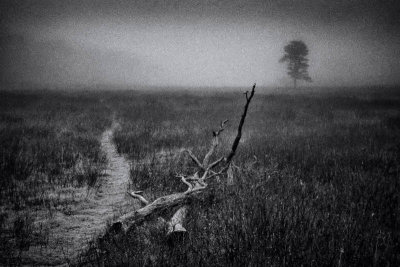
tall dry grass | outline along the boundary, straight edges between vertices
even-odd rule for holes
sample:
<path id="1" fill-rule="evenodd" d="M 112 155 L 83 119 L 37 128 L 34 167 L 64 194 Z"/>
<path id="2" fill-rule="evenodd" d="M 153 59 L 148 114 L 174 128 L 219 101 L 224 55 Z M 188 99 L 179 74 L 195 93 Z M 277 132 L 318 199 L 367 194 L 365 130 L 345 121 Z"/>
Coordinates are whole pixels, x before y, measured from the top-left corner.
<path id="1" fill-rule="evenodd" d="M 398 90 L 384 92 L 371 88 L 364 91 L 337 91 L 333 93 L 287 94 L 256 95 L 245 124 L 244 135 L 235 160 L 235 185 L 227 186 L 223 181 L 214 181 L 209 191 L 200 199 L 194 200 L 185 226 L 189 232 L 189 238 L 181 243 L 170 243 L 152 221 L 131 231 L 125 236 L 113 236 L 97 242 L 87 254 L 93 261 L 81 261 L 89 265 L 103 261 L 106 265 L 159 266 L 314 266 L 395 266 L 400 264 L 399 206 L 400 196 L 399 167 L 400 157 L 400 94 Z M 194 166 L 183 156 L 175 155 L 180 148 L 192 148 L 197 155 L 204 155 L 211 139 L 210 134 L 222 119 L 230 119 L 230 128 L 225 132 L 223 141 L 217 156 L 225 153 L 229 149 L 242 108 L 243 100 L 241 94 L 197 95 L 170 93 L 151 94 L 132 92 L 126 92 L 109 100 L 120 116 L 122 128 L 114 137 L 120 152 L 139 163 L 130 170 L 134 189 L 145 191 L 148 199 L 185 189 L 174 176 L 176 172 L 189 174 Z M 159 150 L 169 151 L 172 156 L 159 159 Z"/>
<path id="2" fill-rule="evenodd" d="M 46 246 L 47 242 L 48 225 L 38 224 L 36 218 L 51 217 L 55 210 L 68 214 L 71 210 L 71 206 L 81 200 L 76 197 L 76 190 L 93 186 L 101 173 L 106 159 L 100 149 L 99 138 L 104 129 L 110 125 L 110 112 L 100 101 L 100 96 L 90 95 L 83 93 L 69 93 L 46 91 L 35 92 L 31 91 L 21 92 L 1 91 L 0 96 L 0 235 L 2 241 L 0 245 L 0 264 L 13 265 L 19 264 L 18 256 L 21 251 L 28 250 L 31 245 L 38 245 Z"/>

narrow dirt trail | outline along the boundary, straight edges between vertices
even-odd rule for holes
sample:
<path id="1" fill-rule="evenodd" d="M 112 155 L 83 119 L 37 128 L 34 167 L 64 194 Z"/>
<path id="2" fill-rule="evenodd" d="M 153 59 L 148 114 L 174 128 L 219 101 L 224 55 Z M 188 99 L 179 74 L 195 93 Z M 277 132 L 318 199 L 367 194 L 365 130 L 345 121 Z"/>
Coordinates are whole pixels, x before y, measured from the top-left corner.
<path id="1" fill-rule="evenodd" d="M 47 265 L 53 266 L 58 265 L 68 265 L 86 248 L 90 241 L 105 230 L 107 223 L 111 221 L 114 217 L 122 214 L 135 208 L 134 201 L 126 194 L 129 183 L 130 164 L 124 157 L 118 154 L 116 147 L 112 140 L 114 132 L 120 125 L 114 120 L 111 128 L 107 129 L 102 135 L 101 140 L 101 148 L 107 157 L 108 163 L 105 175 L 100 178 L 98 190 L 93 190 L 82 202 L 75 207 L 71 214 L 67 215 L 58 211 L 48 222 L 50 224 L 49 235 L 49 241 L 46 247 L 32 247 L 22 255 L 23 260 L 26 264 Z"/>

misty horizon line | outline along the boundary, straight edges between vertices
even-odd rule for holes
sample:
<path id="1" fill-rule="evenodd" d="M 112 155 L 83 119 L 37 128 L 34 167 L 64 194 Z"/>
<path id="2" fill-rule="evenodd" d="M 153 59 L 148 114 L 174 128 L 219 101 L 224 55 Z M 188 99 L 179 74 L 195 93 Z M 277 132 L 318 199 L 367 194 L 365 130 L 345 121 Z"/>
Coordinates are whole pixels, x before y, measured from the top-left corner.
<path id="1" fill-rule="evenodd" d="M 243 91 L 252 87 L 254 83 L 248 85 L 226 86 L 205 86 L 183 85 L 142 85 L 138 84 L 128 85 L 113 84 L 97 84 L 89 85 L 79 84 L 60 86 L 62 85 L 42 85 L 38 84 L 8 85 L 0 85 L 0 91 L 49 91 L 142 91 L 155 92 L 159 91 L 170 92 L 178 91 L 205 92 L 232 92 Z M 392 89 L 396 88 L 400 89 L 400 83 L 387 84 L 383 83 L 377 84 L 353 85 L 326 85 L 326 86 L 307 84 L 309 85 L 301 85 L 296 88 L 292 86 L 278 85 L 280 86 L 270 85 L 258 85 L 255 81 L 259 92 L 271 92 L 283 90 L 286 91 L 316 91 L 320 90 L 327 91 L 337 89 L 345 90 L 358 89 L 375 89 L 379 88 Z"/>

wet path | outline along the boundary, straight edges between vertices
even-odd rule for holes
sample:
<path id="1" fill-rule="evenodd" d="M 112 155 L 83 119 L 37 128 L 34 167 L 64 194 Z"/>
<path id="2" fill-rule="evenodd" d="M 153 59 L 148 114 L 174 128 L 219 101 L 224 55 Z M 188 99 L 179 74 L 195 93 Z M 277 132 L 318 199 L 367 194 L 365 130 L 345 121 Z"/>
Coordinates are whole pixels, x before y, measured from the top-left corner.
<path id="1" fill-rule="evenodd" d="M 112 141 L 113 133 L 120 125 L 114 120 L 112 127 L 104 132 L 101 139 L 101 148 L 107 157 L 108 163 L 104 176 L 100 177 L 99 186 L 97 190 L 93 190 L 81 203 L 77 205 L 71 213 L 67 215 L 58 211 L 47 223 L 50 223 L 48 243 L 45 247 L 34 246 L 22 254 L 23 262 L 28 264 L 47 265 L 67 265 L 75 259 L 86 247 L 90 241 L 105 230 L 108 222 L 112 221 L 114 217 L 134 209 L 134 201 L 126 194 L 129 183 L 129 176 L 130 166 L 128 161 L 122 156 L 118 154 L 115 145 Z"/>

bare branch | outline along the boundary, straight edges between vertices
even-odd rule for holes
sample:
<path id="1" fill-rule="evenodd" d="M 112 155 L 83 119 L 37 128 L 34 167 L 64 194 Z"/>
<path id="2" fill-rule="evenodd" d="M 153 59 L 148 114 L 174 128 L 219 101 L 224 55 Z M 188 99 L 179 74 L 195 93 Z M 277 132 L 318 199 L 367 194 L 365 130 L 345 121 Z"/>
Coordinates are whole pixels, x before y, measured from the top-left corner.
<path id="1" fill-rule="evenodd" d="M 171 194 L 166 196 L 160 197 L 155 200 L 147 205 L 137 210 L 129 212 L 126 214 L 118 218 L 111 228 L 125 231 L 129 230 L 131 226 L 139 224 L 146 220 L 150 216 L 159 214 L 159 213 L 172 208 L 186 204 L 190 198 L 202 192 L 203 188 L 195 188 L 192 190 L 187 192 Z"/>
<path id="2" fill-rule="evenodd" d="M 250 91 L 245 91 L 243 94 L 245 95 L 246 99 L 247 101 L 248 99 L 248 92 Z"/>
<path id="3" fill-rule="evenodd" d="M 234 156 L 240 140 L 242 135 L 242 129 L 247 113 L 249 105 L 254 95 L 255 91 L 256 84 L 254 84 L 251 91 L 249 98 L 246 92 L 246 102 L 243 113 L 241 117 L 241 119 L 239 123 L 237 135 L 233 143 L 230 154 L 227 157 L 226 164 L 229 164 Z"/>
<path id="4" fill-rule="evenodd" d="M 205 179 L 208 173 L 209 169 L 207 169 L 203 174 L 203 175 L 200 179 L 199 181 L 203 182 Z"/>
<path id="5" fill-rule="evenodd" d="M 227 119 L 223 121 L 222 120 L 220 127 L 220 128 L 224 128 L 224 125 L 230 120 Z"/>
<path id="6" fill-rule="evenodd" d="M 189 155 L 193 161 L 193 162 L 197 164 L 200 169 L 204 169 L 203 165 L 200 162 L 197 157 L 193 154 L 191 150 L 185 150 Z"/>
<path id="7" fill-rule="evenodd" d="M 212 172 L 212 174 L 204 179 L 205 180 L 207 180 L 216 176 L 222 175 L 229 167 L 229 165 L 226 165 L 223 169 L 218 172 Z"/>
<path id="8" fill-rule="evenodd" d="M 134 191 L 132 192 L 127 192 L 127 194 L 134 198 L 135 198 L 141 201 L 143 203 L 141 204 L 148 205 L 149 202 L 141 195 L 139 195 L 143 192 L 141 191 Z"/>
<path id="9" fill-rule="evenodd" d="M 225 124 L 230 120 L 225 119 L 227 120 L 222 121 L 220 125 L 220 129 L 218 131 L 214 132 L 213 131 L 213 136 L 219 136 L 222 131 L 224 131 L 224 128 Z"/>
<path id="10" fill-rule="evenodd" d="M 215 135 L 215 131 L 214 134 L 214 138 L 212 139 L 212 143 L 209 150 L 205 156 L 203 161 L 203 165 L 205 169 L 207 169 L 209 160 L 213 153 L 214 153 L 215 149 L 218 145 L 219 144 L 218 135 Z"/>
<path id="11" fill-rule="evenodd" d="M 220 164 L 220 163 L 226 158 L 222 157 L 221 158 L 210 164 L 207 169 L 210 170 Z"/>
<path id="12" fill-rule="evenodd" d="M 193 189 L 193 185 L 187 181 L 185 177 L 182 175 L 179 175 L 175 176 L 182 179 L 180 180 L 188 186 L 187 192 L 188 191 L 189 191 Z"/>
<path id="13" fill-rule="evenodd" d="M 218 130 L 213 132 L 213 136 L 212 143 L 209 150 L 205 156 L 202 165 L 204 169 L 207 169 L 208 167 L 208 163 L 210 159 L 210 158 L 214 152 L 216 147 L 219 145 L 219 140 L 218 138 L 220 134 L 224 129 L 225 125 L 228 121 L 229 120 L 225 120 L 221 122 L 220 127 Z"/>

